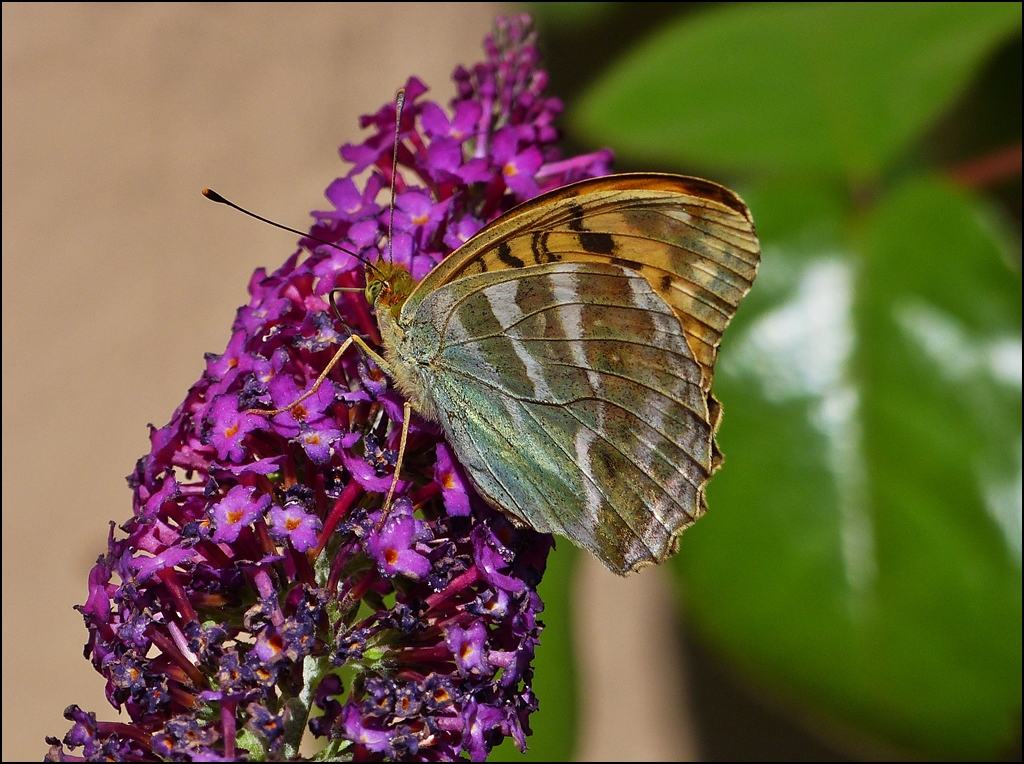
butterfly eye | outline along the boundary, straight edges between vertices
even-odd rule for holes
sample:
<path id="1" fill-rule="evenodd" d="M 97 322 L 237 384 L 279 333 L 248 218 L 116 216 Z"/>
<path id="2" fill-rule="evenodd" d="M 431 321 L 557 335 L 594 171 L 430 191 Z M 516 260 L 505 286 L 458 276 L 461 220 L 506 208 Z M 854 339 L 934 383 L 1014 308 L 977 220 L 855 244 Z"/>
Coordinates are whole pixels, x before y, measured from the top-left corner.
<path id="1" fill-rule="evenodd" d="M 366 298 L 369 304 L 374 305 L 381 292 L 383 287 L 383 282 L 379 281 L 372 281 L 367 284 L 365 292 Z"/>

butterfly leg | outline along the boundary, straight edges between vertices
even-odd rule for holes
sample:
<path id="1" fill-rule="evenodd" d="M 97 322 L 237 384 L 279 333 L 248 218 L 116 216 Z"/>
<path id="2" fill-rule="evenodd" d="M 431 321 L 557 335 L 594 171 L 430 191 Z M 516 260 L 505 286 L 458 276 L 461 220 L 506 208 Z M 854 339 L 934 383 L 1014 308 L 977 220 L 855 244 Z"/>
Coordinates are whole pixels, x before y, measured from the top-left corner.
<path id="1" fill-rule="evenodd" d="M 390 367 L 385 360 L 368 346 L 362 338 L 357 335 L 350 335 L 342 344 L 330 361 L 315 381 L 311 388 L 286 406 L 278 409 L 248 409 L 246 413 L 255 414 L 267 417 L 271 417 L 290 410 L 317 392 L 322 383 L 340 360 L 344 353 L 353 343 L 357 345 L 382 369 L 386 372 L 390 372 Z"/>
<path id="2" fill-rule="evenodd" d="M 403 405 L 403 421 L 398 454 L 391 484 L 383 506 L 381 517 L 377 524 L 376 529 L 378 533 L 383 526 L 388 516 L 392 499 L 396 490 L 404 457 L 408 436 L 410 417 L 411 419 L 411 404 L 406 400 Z"/>

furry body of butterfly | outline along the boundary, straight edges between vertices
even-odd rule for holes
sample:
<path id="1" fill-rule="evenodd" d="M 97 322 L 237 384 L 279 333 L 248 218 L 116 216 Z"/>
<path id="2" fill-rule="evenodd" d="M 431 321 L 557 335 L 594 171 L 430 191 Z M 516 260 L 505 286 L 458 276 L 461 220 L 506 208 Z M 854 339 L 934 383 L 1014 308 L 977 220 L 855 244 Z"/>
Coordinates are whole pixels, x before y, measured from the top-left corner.
<path id="1" fill-rule="evenodd" d="M 384 351 L 384 370 L 421 416 L 439 423 L 479 494 L 518 523 L 569 537 L 621 576 L 675 553 L 680 533 L 705 512 L 704 485 L 722 461 L 714 439 L 722 410 L 710 391 L 720 338 L 756 275 L 760 250 L 748 209 L 735 193 L 708 181 L 676 175 L 625 174 L 582 181 L 545 194 L 510 210 L 445 259 L 417 285 L 402 268 L 381 263 L 368 273 L 367 297 L 376 307 Z"/>

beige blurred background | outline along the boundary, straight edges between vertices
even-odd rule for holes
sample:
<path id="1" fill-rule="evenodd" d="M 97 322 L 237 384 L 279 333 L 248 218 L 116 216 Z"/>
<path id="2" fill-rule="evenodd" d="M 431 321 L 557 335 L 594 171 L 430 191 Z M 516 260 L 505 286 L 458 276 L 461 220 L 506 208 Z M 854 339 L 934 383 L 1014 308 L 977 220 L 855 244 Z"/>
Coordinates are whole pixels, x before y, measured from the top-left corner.
<path id="1" fill-rule="evenodd" d="M 359 138 L 357 115 L 378 109 L 413 72 L 433 87 L 433 97 L 445 102 L 453 92 L 448 77 L 455 64 L 475 62 L 499 4 L 181 5 L 3 4 L 3 471 L 3 642 L 3 759 L 39 760 L 46 750 L 44 735 L 64 735 L 63 708 L 72 701 L 108 720 L 115 715 L 103 697 L 103 682 L 81 655 L 87 632 L 72 605 L 85 600 L 87 571 L 105 547 L 108 520 L 124 521 L 131 511 L 124 477 L 148 447 L 146 422 L 162 425 L 204 368 L 203 352 L 222 352 L 253 268 L 278 265 L 292 250 L 293 238 L 205 201 L 198 191 L 208 185 L 283 223 L 305 229 L 327 183 L 344 172 L 336 146 Z M 593 563 L 585 565 L 577 583 L 582 689 L 582 759 L 676 759 L 696 756 L 685 709 L 665 589 L 656 570 L 621 582 Z"/>

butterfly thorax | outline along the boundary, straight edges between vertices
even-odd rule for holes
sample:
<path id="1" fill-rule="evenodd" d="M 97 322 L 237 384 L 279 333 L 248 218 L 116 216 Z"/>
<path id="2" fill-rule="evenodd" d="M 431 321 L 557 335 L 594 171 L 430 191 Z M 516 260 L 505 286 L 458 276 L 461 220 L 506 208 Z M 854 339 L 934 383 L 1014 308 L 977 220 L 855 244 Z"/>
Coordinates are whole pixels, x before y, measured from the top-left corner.
<path id="1" fill-rule="evenodd" d="M 422 363 L 410 355 L 405 329 L 399 321 L 401 310 L 416 284 L 408 270 L 402 266 L 381 261 L 374 266 L 374 270 L 367 275 L 366 298 L 375 307 L 384 353 L 384 358 L 388 366 L 385 370 L 399 391 L 424 418 L 437 422 L 437 412 L 421 375 Z"/>

